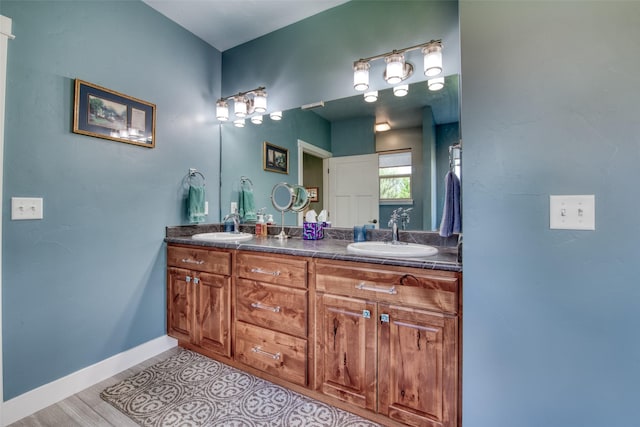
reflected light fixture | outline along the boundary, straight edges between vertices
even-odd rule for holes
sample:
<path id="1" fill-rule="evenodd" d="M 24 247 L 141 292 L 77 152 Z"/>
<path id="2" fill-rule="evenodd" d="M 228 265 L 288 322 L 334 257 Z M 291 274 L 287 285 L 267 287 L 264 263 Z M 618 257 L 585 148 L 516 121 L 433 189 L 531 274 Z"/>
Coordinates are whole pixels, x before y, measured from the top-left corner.
<path id="1" fill-rule="evenodd" d="M 239 119 L 237 119 L 233 121 L 234 126 L 240 128 L 246 127 L 245 126 L 245 119 L 243 118 Z"/>
<path id="2" fill-rule="evenodd" d="M 378 97 L 378 91 L 369 91 L 371 92 L 367 92 L 364 94 L 364 98 L 365 102 L 367 102 L 371 103 L 377 101 Z"/>
<path id="3" fill-rule="evenodd" d="M 261 115 L 255 115 L 250 118 L 250 119 L 253 124 L 262 124 L 263 120 L 263 116 Z"/>
<path id="4" fill-rule="evenodd" d="M 435 78 L 430 79 L 427 81 L 428 89 L 431 91 L 436 91 L 441 90 L 444 86 L 445 82 L 445 78 L 443 77 L 437 77 Z"/>
<path id="5" fill-rule="evenodd" d="M 404 59 L 407 52 L 421 49 L 424 59 L 424 72 L 427 77 L 433 77 L 439 75 L 442 71 L 442 53 L 443 45 L 441 40 L 431 40 L 431 41 L 413 46 L 366 58 L 362 58 L 354 62 L 353 66 L 354 76 L 354 89 L 358 91 L 366 91 L 369 87 L 369 71 L 373 60 L 384 59 L 386 65 L 383 77 L 388 84 L 395 85 L 407 79 L 413 74 L 414 68 L 412 64 Z"/>
<path id="6" fill-rule="evenodd" d="M 270 118 L 273 120 L 277 121 L 282 119 L 282 111 L 275 111 L 271 113 L 270 114 Z"/>
<path id="7" fill-rule="evenodd" d="M 376 123 L 375 126 L 375 131 L 378 132 L 382 132 L 387 131 L 391 129 L 391 127 L 388 122 L 384 122 L 380 123 Z"/>
<path id="8" fill-rule="evenodd" d="M 398 97 L 402 97 L 407 95 L 409 90 L 409 85 L 407 84 L 404 84 L 393 87 L 393 91 L 394 95 Z"/>
<path id="9" fill-rule="evenodd" d="M 264 86 L 249 91 L 241 92 L 237 94 L 221 98 L 216 103 L 216 118 L 221 121 L 225 121 L 229 120 L 229 101 L 233 101 L 233 110 L 235 118 L 244 118 L 253 114 L 254 113 L 262 113 L 266 112 L 267 104 L 267 94 Z"/>

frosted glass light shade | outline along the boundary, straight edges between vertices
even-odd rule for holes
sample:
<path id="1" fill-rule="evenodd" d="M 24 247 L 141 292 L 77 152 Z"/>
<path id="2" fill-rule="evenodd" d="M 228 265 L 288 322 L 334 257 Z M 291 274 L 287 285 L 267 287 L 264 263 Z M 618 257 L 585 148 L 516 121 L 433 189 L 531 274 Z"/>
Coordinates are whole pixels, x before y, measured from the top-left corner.
<path id="1" fill-rule="evenodd" d="M 282 111 L 275 111 L 271 113 L 270 114 L 270 118 L 277 121 L 282 119 Z"/>
<path id="2" fill-rule="evenodd" d="M 390 84 L 396 84 L 402 81 L 405 73 L 405 67 L 404 56 L 401 54 L 391 54 L 385 58 L 386 65 L 386 69 L 385 80 Z"/>
<path id="3" fill-rule="evenodd" d="M 229 110 L 227 102 L 223 100 L 219 100 L 216 104 L 216 118 L 221 121 L 225 121 L 228 120 L 229 116 Z"/>
<path id="4" fill-rule="evenodd" d="M 255 94 L 253 101 L 253 105 L 254 109 L 255 112 L 262 113 L 266 112 L 267 106 L 267 95 L 265 91 L 259 90 L 261 91 L 256 91 Z"/>
<path id="5" fill-rule="evenodd" d="M 398 97 L 406 96 L 408 93 L 409 89 L 409 85 L 407 84 L 402 84 L 404 85 L 399 85 L 394 87 L 393 90 L 394 95 Z"/>
<path id="6" fill-rule="evenodd" d="M 378 91 L 369 91 L 371 92 L 367 92 L 364 94 L 364 98 L 365 102 L 369 102 L 370 103 L 375 102 L 378 98 Z"/>
<path id="7" fill-rule="evenodd" d="M 428 83 L 428 89 L 431 91 L 436 91 L 441 90 L 444 86 L 445 82 L 445 78 L 443 77 L 436 77 L 438 78 L 433 78 L 428 80 L 427 85 Z"/>
<path id="8" fill-rule="evenodd" d="M 241 119 L 237 119 L 233 121 L 234 126 L 236 127 L 241 128 L 245 127 L 245 119 L 243 118 Z"/>
<path id="9" fill-rule="evenodd" d="M 246 117 L 247 113 L 247 107 L 246 100 L 244 96 L 240 96 L 242 97 L 235 97 L 234 100 L 234 113 L 236 117 L 242 118 Z"/>
<path id="10" fill-rule="evenodd" d="M 250 119 L 253 124 L 262 124 L 263 120 L 263 119 L 262 115 L 255 115 L 250 118 L 252 119 Z"/>
<path id="11" fill-rule="evenodd" d="M 367 62 L 356 62 L 354 65 L 354 89 L 359 91 L 363 91 L 369 88 L 369 74 L 370 64 Z"/>
<path id="12" fill-rule="evenodd" d="M 433 43 L 421 49 L 424 56 L 424 72 L 425 76 L 430 77 L 436 76 L 442 72 L 442 43 Z"/>

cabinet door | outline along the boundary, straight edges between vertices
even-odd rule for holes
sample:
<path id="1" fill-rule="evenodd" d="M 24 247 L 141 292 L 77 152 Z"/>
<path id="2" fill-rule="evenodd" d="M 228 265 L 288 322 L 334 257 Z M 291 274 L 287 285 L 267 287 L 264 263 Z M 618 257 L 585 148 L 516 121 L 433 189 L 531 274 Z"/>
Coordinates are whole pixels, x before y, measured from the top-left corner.
<path id="1" fill-rule="evenodd" d="M 457 318 L 423 311 L 380 304 L 379 309 L 380 320 L 378 332 L 379 346 L 379 412 L 411 426 L 454 427 L 457 421 L 458 356 L 457 345 Z"/>
<path id="2" fill-rule="evenodd" d="M 317 339 L 317 355 L 320 366 L 319 370 L 321 391 L 326 394 L 351 403 L 360 407 L 375 410 L 376 406 L 376 304 L 353 298 L 325 295 L 320 295 L 318 299 L 318 320 L 320 324 Z"/>
<path id="3" fill-rule="evenodd" d="M 167 294 L 167 334 L 181 341 L 191 342 L 191 337 L 194 326 L 193 311 L 194 292 L 193 285 L 193 273 L 188 270 L 177 268 L 169 268 L 167 274 L 168 285 Z"/>
<path id="4" fill-rule="evenodd" d="M 195 318 L 196 324 L 194 342 L 199 346 L 230 358 L 230 307 L 231 303 L 230 290 L 230 277 L 203 273 L 198 273 L 196 279 L 196 306 Z"/>

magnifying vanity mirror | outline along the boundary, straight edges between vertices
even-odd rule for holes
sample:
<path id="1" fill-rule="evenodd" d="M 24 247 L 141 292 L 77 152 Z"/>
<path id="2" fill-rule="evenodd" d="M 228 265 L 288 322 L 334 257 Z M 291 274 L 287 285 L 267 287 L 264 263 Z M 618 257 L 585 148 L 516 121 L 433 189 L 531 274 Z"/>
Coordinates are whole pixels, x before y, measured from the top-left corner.
<path id="1" fill-rule="evenodd" d="M 281 213 L 281 231 L 276 237 L 279 239 L 287 239 L 288 237 L 284 230 L 284 213 L 288 211 L 301 212 L 309 206 L 310 200 L 308 193 L 305 188 L 299 185 L 294 185 L 283 182 L 281 182 L 273 186 L 271 193 L 271 201 L 274 208 Z"/>

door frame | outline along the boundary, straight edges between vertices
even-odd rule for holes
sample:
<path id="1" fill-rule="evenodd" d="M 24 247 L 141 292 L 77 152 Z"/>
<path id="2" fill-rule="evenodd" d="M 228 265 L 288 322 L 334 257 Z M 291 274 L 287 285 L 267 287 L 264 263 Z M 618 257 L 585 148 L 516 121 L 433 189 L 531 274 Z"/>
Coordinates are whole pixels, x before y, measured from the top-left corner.
<path id="1" fill-rule="evenodd" d="M 310 154 L 316 157 L 323 159 L 323 193 L 325 198 L 329 197 L 328 188 L 328 177 L 326 165 L 326 159 L 332 157 L 332 153 L 328 151 L 299 139 L 297 140 L 298 154 L 298 185 L 303 185 L 303 157 L 304 153 Z M 297 216 L 297 225 L 302 226 L 304 218 L 304 212 L 299 212 Z"/>
<path id="2" fill-rule="evenodd" d="M 0 14 L 0 70 L 3 77 L 0 81 L 0 200 L 4 200 L 3 195 L 3 171 L 4 135 L 6 82 L 6 76 L 8 49 L 8 41 L 15 38 L 12 33 L 12 20 Z M 0 222 L 0 425 L 4 425 L 3 405 L 4 406 L 3 383 L 2 332 L 2 289 L 3 285 L 2 280 L 2 222 Z M 3 203 L 0 203 L 0 218 L 4 219 Z"/>

